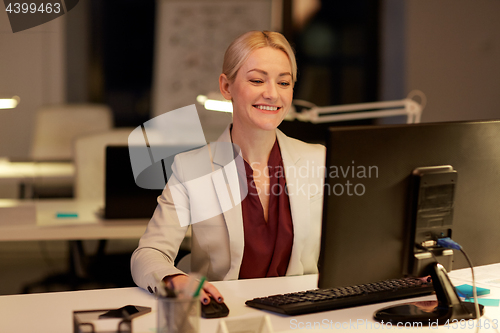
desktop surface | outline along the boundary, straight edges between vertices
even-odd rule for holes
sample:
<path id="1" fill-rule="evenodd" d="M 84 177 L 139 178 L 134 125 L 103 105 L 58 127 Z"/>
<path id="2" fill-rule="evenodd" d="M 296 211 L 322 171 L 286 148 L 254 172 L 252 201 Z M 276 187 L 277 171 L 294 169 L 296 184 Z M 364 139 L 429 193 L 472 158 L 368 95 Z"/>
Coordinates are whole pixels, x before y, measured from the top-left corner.
<path id="1" fill-rule="evenodd" d="M 134 333 L 155 332 L 157 308 L 155 297 L 142 289 L 136 288 L 89 290 L 81 291 L 23 295 L 0 296 L 0 307 L 4 314 L 0 323 L 0 332 L 40 332 L 63 333 L 72 332 L 72 311 L 79 310 L 118 308 L 128 304 L 152 307 L 152 312 L 134 319 L 133 324 Z M 285 293 L 314 288 L 317 282 L 318 275 L 299 276 L 214 282 L 213 284 L 221 291 L 230 310 L 229 316 L 224 320 L 235 320 L 268 314 L 275 332 L 298 332 L 325 331 L 326 328 L 364 332 L 379 332 L 382 327 L 373 320 L 373 312 L 384 306 L 409 301 L 405 300 L 385 303 L 291 317 L 254 309 L 244 305 L 245 301 L 252 298 L 280 293 Z M 498 324 L 500 317 L 500 307 L 485 307 L 487 317 L 483 317 L 483 325 L 488 319 L 491 328 L 487 330 L 482 329 L 481 332 L 495 332 L 491 325 L 495 319 Z M 220 319 L 200 319 L 200 333 L 216 333 Z M 476 274 L 483 283 L 490 273 L 497 276 L 500 268 L 498 264 L 477 268 Z M 470 270 L 459 270 L 450 274 L 455 284 L 470 283 Z M 500 298 L 500 291 L 498 285 L 480 284 L 490 289 L 491 293 L 487 298 Z M 455 331 L 450 327 L 415 328 L 416 332 L 439 331 L 446 332 Z M 411 300 L 435 300 L 434 295 Z M 466 327 L 465 331 L 476 331 Z"/>

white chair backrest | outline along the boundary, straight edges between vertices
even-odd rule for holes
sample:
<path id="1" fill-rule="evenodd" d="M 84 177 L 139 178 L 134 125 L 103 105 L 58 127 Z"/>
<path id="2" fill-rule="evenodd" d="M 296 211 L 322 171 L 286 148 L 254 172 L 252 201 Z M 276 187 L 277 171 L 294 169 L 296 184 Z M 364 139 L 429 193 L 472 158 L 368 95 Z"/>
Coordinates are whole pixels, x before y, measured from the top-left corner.
<path id="1" fill-rule="evenodd" d="M 78 136 L 94 132 L 99 132 L 106 131 L 112 128 L 113 122 L 112 111 L 108 106 L 99 104 L 63 104 L 43 107 L 38 111 L 36 121 L 31 153 L 32 158 L 39 161 L 43 160 L 47 161 L 54 160 L 71 160 L 72 156 L 73 140 Z"/>
<path id="2" fill-rule="evenodd" d="M 111 145 L 128 145 L 128 137 L 134 128 L 122 128 L 100 133 L 80 137 L 75 140 L 74 145 L 74 160 L 76 173 L 75 182 L 75 198 L 84 200 L 98 201 L 101 206 L 104 206 L 105 183 L 105 147 Z"/>

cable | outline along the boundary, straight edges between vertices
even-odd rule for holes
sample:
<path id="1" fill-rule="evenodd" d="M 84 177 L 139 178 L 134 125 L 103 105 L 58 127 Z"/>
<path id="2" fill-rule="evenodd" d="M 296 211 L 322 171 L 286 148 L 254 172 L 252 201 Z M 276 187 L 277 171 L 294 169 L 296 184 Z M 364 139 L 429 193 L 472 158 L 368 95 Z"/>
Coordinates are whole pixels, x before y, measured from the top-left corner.
<path id="1" fill-rule="evenodd" d="M 473 293 L 475 308 L 476 315 L 476 319 L 478 319 L 479 321 L 480 315 L 480 314 L 477 296 L 477 292 L 476 288 L 475 277 L 472 263 L 470 259 L 464 250 L 461 247 L 460 251 L 462 252 L 466 259 L 468 263 L 471 268 L 472 279 L 473 289 Z"/>
<path id="2" fill-rule="evenodd" d="M 445 238 L 441 238 L 437 240 L 437 245 L 445 248 L 449 248 L 457 250 L 462 250 L 462 248 L 458 243 L 454 242 L 451 238 L 447 237 Z"/>
<path id="3" fill-rule="evenodd" d="M 417 244 L 417 248 L 419 248 L 425 250 L 425 251 L 430 253 L 431 254 L 433 258 L 436 263 L 440 263 L 439 262 L 433 251 L 427 247 L 420 244 Z"/>
<path id="4" fill-rule="evenodd" d="M 472 280 L 473 290 L 473 294 L 475 313 L 475 317 L 478 321 L 476 328 L 477 328 L 476 332 L 479 332 L 481 324 L 480 323 L 480 317 L 481 317 L 478 303 L 476 286 L 473 265 L 470 259 L 466 253 L 460 245 L 448 237 L 437 240 L 437 245 L 445 248 L 449 248 L 457 250 L 460 250 L 466 259 L 471 269 Z"/>

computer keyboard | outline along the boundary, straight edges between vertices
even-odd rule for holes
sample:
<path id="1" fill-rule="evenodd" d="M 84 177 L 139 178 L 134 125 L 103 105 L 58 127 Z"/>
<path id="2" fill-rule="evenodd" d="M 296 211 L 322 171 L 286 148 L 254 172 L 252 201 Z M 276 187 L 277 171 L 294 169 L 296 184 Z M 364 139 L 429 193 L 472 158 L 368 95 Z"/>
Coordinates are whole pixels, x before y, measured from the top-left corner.
<path id="1" fill-rule="evenodd" d="M 297 315 L 351 307 L 395 300 L 406 298 L 426 295 L 430 294 L 434 291 L 432 282 L 427 282 L 417 278 L 403 278 L 399 279 L 384 280 L 379 282 L 345 287 L 325 289 L 317 289 L 286 294 L 282 294 L 258 298 L 246 301 L 246 305 L 252 307 L 288 315 Z"/>

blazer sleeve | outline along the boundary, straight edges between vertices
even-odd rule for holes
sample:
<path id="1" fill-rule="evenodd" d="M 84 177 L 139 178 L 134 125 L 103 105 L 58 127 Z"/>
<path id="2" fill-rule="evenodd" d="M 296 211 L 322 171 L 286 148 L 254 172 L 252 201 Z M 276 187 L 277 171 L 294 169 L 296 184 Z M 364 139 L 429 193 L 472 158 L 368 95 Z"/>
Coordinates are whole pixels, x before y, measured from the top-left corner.
<path id="1" fill-rule="evenodd" d="M 189 210 L 189 197 L 187 192 L 181 181 L 182 177 L 182 170 L 181 161 L 177 155 L 172 166 L 173 173 L 167 185 L 158 199 L 158 204 L 145 232 L 141 238 L 138 247 L 131 256 L 131 271 L 134 282 L 140 287 L 152 293 L 155 289 L 156 283 L 155 274 L 161 279 L 168 275 L 181 274 L 186 274 L 174 266 L 174 259 L 176 258 L 180 245 L 184 238 L 188 227 L 186 226 L 181 226 L 180 219 L 189 219 L 190 215 Z M 172 194 L 175 190 L 175 205 Z M 173 184 L 177 186 L 170 186 Z"/>

